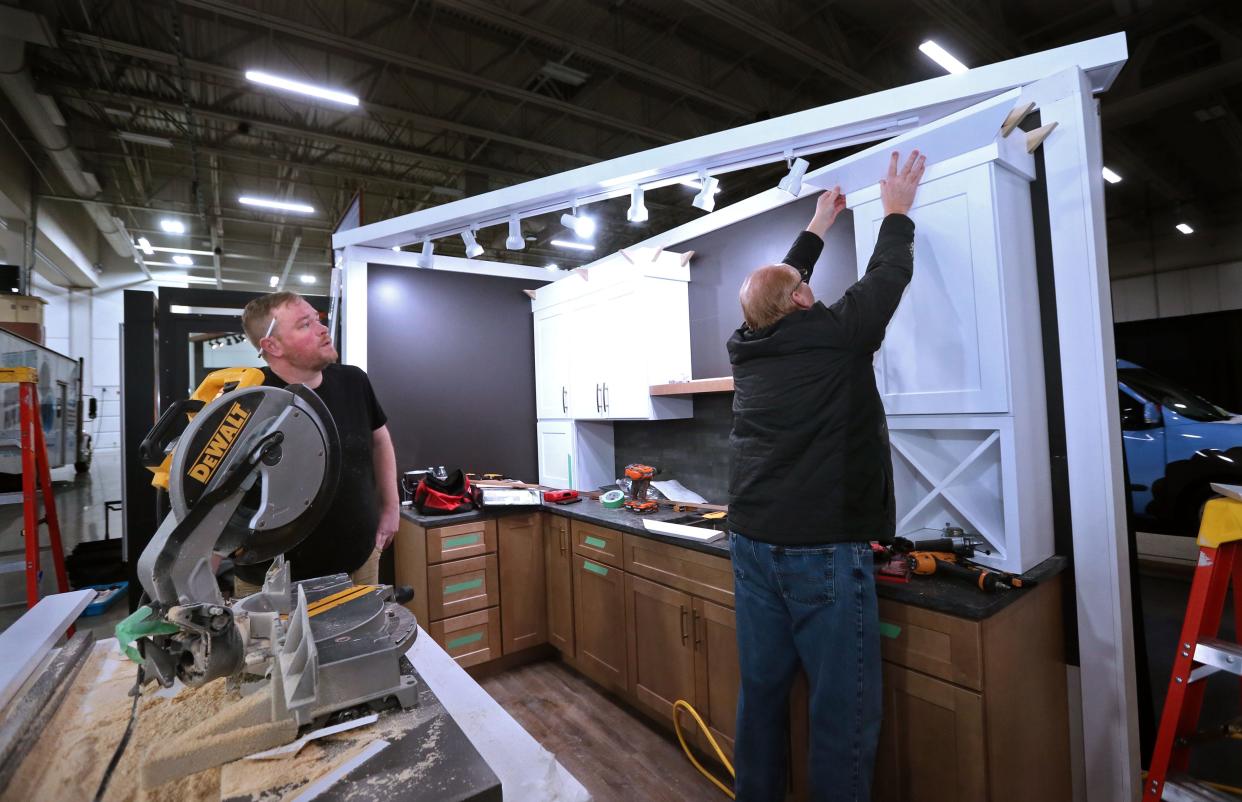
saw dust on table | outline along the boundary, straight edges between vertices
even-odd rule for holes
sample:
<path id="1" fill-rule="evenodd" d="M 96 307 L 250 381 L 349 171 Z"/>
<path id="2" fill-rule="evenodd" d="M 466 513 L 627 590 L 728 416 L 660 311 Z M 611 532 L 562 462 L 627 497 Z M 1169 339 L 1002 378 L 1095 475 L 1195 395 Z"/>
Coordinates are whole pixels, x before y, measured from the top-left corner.
<path id="1" fill-rule="evenodd" d="M 150 682 L 144 688 L 132 737 L 109 783 L 104 802 L 139 800 L 154 802 L 200 802 L 260 798 L 266 800 L 291 799 L 311 783 L 352 758 L 380 737 L 394 743 L 434 717 L 436 710 L 388 711 L 374 724 L 309 742 L 295 757 L 264 761 L 239 760 L 146 790 L 139 788 L 144 755 L 243 698 L 221 678 L 198 688 L 182 688 L 175 695 Z M 136 666 L 119 651 L 113 639 L 97 643 L 63 702 L 8 787 L 0 790 L 0 802 L 61 801 L 92 800 L 128 721 L 132 699 L 128 694 L 136 676 Z M 409 765 L 409 776 L 383 778 L 401 783 L 413 780 L 447 757 L 433 747 L 418 765 Z M 430 736 L 438 735 L 438 721 L 432 721 Z"/>

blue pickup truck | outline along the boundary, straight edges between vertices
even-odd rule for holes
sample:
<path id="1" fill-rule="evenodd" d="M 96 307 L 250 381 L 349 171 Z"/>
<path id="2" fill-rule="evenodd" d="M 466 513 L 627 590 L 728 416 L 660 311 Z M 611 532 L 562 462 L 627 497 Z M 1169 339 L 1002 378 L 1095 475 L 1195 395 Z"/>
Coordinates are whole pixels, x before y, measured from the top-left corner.
<path id="1" fill-rule="evenodd" d="M 1210 483 L 1242 484 L 1242 416 L 1228 411 L 1169 380 L 1134 363 L 1118 359 L 1120 418 L 1134 512 L 1140 529 L 1165 534 L 1195 536 L 1202 507 L 1211 496 Z"/>

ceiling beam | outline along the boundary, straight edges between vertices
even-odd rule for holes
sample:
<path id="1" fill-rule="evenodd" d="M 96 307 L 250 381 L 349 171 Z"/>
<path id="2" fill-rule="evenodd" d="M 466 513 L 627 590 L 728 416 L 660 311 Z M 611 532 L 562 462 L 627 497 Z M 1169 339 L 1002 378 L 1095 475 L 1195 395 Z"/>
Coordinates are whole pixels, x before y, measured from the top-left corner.
<path id="1" fill-rule="evenodd" d="M 527 150 L 541 153 L 584 164 L 599 160 L 597 156 L 433 116 L 368 101 L 361 103 L 361 111 L 407 121 L 425 129 L 436 131 L 445 130 L 468 136 L 490 139 Z M 176 54 L 75 31 L 66 31 L 61 34 L 62 41 L 85 47 L 99 48 L 108 52 L 173 67 L 177 64 Z M 185 63 L 190 70 L 223 78 L 243 87 L 253 87 L 245 78 L 244 71 L 222 65 L 186 58 Z M 309 100 L 303 101 L 294 95 L 281 95 L 281 101 L 322 107 Z"/>
<path id="2" fill-rule="evenodd" d="M 732 26 L 852 89 L 861 92 L 873 92 L 884 88 L 870 78 L 827 56 L 820 50 L 778 29 L 759 18 L 750 14 L 725 0 L 684 0 L 687 4 Z"/>
<path id="3" fill-rule="evenodd" d="M 498 26 L 551 47 L 569 52 L 573 57 L 644 80 L 654 86 L 671 91 L 727 111 L 740 117 L 752 118 L 759 108 L 741 102 L 733 95 L 719 92 L 654 65 L 593 41 L 587 41 L 571 33 L 565 33 L 485 0 L 433 0 L 434 5 L 445 8 L 491 26 Z"/>
<path id="4" fill-rule="evenodd" d="M 255 128 L 286 136 L 297 137 L 356 149 L 371 154 L 380 153 L 463 171 L 484 173 L 493 178 L 503 178 L 513 182 L 530 180 L 534 174 L 503 169 L 391 145 L 367 138 L 340 135 L 312 128 L 204 106 L 191 104 L 189 108 L 195 116 L 235 123 L 245 123 Z M 134 103 L 150 108 L 162 109 L 173 114 L 183 114 L 186 107 L 181 103 L 155 95 L 98 89 L 87 89 L 60 81 L 52 83 L 58 92 L 72 92 L 83 100 L 107 103 Z"/>
<path id="5" fill-rule="evenodd" d="M 436 62 L 380 47 L 370 43 L 300 23 L 285 17 L 269 14 L 222 0 L 176 0 L 183 4 L 266 29 L 278 34 L 333 47 L 356 59 L 389 63 L 473 89 L 480 90 L 568 115 L 605 127 L 629 133 L 654 142 L 668 143 L 678 140 L 676 136 L 611 115 L 440 64 Z"/>
<path id="6" fill-rule="evenodd" d="M 1153 112 L 1186 102 L 1191 99 L 1242 83 L 1242 58 L 1236 58 L 1205 69 L 1154 85 L 1113 101 L 1101 102 L 1102 123 L 1109 127 L 1122 127 L 1146 121 Z"/>

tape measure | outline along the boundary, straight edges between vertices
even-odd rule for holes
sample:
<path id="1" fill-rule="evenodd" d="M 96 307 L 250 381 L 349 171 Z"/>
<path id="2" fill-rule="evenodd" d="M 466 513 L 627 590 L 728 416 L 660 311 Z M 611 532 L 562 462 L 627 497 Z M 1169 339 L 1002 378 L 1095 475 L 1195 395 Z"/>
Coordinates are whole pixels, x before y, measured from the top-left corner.
<path id="1" fill-rule="evenodd" d="M 622 507 L 624 500 L 624 494 L 619 490 L 610 490 L 600 496 L 600 501 L 603 507 L 609 509 L 617 509 Z"/>

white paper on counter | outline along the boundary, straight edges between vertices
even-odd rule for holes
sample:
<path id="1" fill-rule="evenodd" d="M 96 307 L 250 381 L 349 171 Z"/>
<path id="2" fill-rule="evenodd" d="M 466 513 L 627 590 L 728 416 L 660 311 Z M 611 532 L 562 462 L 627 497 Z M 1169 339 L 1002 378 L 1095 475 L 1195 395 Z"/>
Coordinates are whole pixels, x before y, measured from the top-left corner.
<path id="1" fill-rule="evenodd" d="M 657 489 L 668 499 L 672 501 L 703 504 L 708 502 L 705 498 L 683 486 L 678 480 L 668 480 L 652 481 L 651 485 Z"/>

